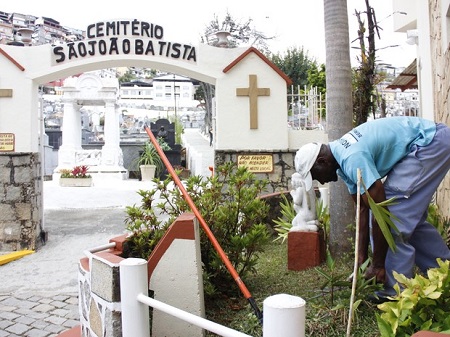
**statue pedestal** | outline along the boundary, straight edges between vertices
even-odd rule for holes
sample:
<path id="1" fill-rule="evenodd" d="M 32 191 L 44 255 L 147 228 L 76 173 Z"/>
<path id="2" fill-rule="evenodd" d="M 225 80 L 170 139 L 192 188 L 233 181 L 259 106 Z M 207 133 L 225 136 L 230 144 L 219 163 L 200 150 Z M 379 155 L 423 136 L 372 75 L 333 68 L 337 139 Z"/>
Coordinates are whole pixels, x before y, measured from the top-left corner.
<path id="1" fill-rule="evenodd" d="M 325 259 L 325 245 L 323 231 L 315 232 L 309 232 L 293 231 L 288 233 L 288 269 L 291 270 L 299 271 L 320 265 Z"/>

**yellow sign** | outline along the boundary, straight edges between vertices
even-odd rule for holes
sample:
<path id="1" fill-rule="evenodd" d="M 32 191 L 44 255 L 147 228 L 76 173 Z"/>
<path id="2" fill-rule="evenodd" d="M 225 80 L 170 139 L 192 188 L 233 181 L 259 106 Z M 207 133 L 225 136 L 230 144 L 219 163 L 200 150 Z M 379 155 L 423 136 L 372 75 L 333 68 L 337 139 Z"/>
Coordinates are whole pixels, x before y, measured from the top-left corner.
<path id="1" fill-rule="evenodd" d="M 250 172 L 259 173 L 265 173 L 273 171 L 273 159 L 272 155 L 268 154 L 269 155 L 238 155 L 238 166 L 245 166 Z"/>
<path id="2" fill-rule="evenodd" d="M 0 152 L 7 152 L 14 151 L 15 139 L 15 135 L 11 133 L 0 133 Z"/>

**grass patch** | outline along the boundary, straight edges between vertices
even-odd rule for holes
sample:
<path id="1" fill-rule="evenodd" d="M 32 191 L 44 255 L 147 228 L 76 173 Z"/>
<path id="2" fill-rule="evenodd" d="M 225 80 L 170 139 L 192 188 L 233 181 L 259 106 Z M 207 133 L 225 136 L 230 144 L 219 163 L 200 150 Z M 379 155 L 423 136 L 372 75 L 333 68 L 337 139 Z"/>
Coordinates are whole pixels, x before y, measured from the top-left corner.
<path id="1" fill-rule="evenodd" d="M 315 336 L 340 337 L 346 335 L 349 303 L 351 290 L 349 286 L 336 286 L 331 288 L 329 283 L 322 289 L 327 279 L 314 268 L 303 271 L 291 271 L 287 269 L 287 243 L 278 241 L 269 243 L 261 254 L 256 267 L 258 273 L 243 280 L 258 305 L 259 309 L 263 311 L 263 301 L 270 296 L 283 293 L 301 297 L 306 301 L 306 336 Z M 235 295 L 206 300 L 206 310 L 208 319 L 256 337 L 262 335 L 262 328 L 255 316 L 253 310 L 238 289 L 237 285 L 233 283 L 228 286 L 236 289 Z M 380 335 L 377 326 L 375 312 L 379 311 L 376 306 L 365 301 L 364 297 L 373 291 L 373 287 L 367 286 L 361 286 L 356 298 L 363 299 L 356 311 L 352 326 L 352 337 L 368 337 Z M 325 263 L 320 266 L 321 270 L 345 281 L 346 277 L 353 272 L 353 261 L 349 259 L 340 259 L 335 262 L 335 267 L 332 272 Z M 205 336 L 217 336 L 208 332 Z"/>

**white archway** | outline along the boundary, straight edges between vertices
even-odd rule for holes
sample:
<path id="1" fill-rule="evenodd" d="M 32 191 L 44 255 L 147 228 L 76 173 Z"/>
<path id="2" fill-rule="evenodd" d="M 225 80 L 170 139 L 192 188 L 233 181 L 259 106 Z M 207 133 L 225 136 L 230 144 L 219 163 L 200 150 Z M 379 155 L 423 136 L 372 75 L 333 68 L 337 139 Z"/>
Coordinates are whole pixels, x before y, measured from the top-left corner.
<path id="1" fill-rule="evenodd" d="M 53 46 L 20 47 L 7 45 L 0 47 L 0 136 L 0 169 L 9 170 L 2 178 L 4 186 L 14 188 L 20 185 L 27 185 L 28 194 L 19 196 L 17 200 L 9 200 L 7 214 L 19 214 L 15 209 L 20 203 L 21 213 L 13 219 L 0 220 L 0 224 L 9 233 L 22 233 L 15 236 L 4 237 L 11 245 L 5 249 L 14 250 L 27 247 L 34 249 L 44 235 L 42 224 L 42 183 L 39 141 L 40 122 L 37 111 L 39 85 L 55 80 L 68 78 L 74 75 L 100 69 L 129 66 L 157 69 L 189 77 L 216 85 L 215 107 L 216 126 L 215 150 L 237 152 L 244 148 L 246 152 L 266 153 L 289 152 L 290 140 L 287 130 L 287 85 L 291 81 L 262 54 L 254 48 L 219 48 L 201 44 L 196 46 L 164 40 L 162 27 L 135 20 L 102 22 L 88 26 L 88 39 L 71 43 Z M 82 98 L 75 99 L 68 94 L 64 113 L 77 126 L 77 101 L 82 102 Z M 73 152 L 78 150 L 78 144 L 73 135 L 64 142 L 62 161 L 69 163 Z M 120 157 L 113 142 L 104 148 L 113 165 L 120 165 Z M 114 100 L 103 99 L 101 104 L 105 104 L 111 115 L 115 115 Z M 32 228 L 24 239 L 22 226 L 24 219 L 29 222 L 26 228 Z M 123 22 L 129 22 L 129 30 L 120 29 Z M 280 180 L 278 171 L 272 172 L 273 180 Z"/>

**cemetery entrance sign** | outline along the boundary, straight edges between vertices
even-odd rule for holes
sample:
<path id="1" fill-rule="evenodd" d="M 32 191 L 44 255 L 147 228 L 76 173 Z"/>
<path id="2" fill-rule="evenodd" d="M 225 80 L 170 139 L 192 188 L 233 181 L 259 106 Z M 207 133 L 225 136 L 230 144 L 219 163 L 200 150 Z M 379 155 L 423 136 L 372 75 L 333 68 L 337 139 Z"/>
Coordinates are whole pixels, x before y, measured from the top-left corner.
<path id="1" fill-rule="evenodd" d="M 57 46 L 53 47 L 54 63 L 60 63 L 86 57 L 98 55 L 128 55 L 130 54 L 148 56 L 159 56 L 187 61 L 196 62 L 196 48 L 190 45 L 176 42 L 167 42 L 163 40 L 164 34 L 164 30 L 162 26 L 134 19 L 134 20 L 125 20 L 105 22 L 99 22 L 88 26 L 86 35 L 88 39 L 80 41 L 68 43 L 62 46 Z"/>

